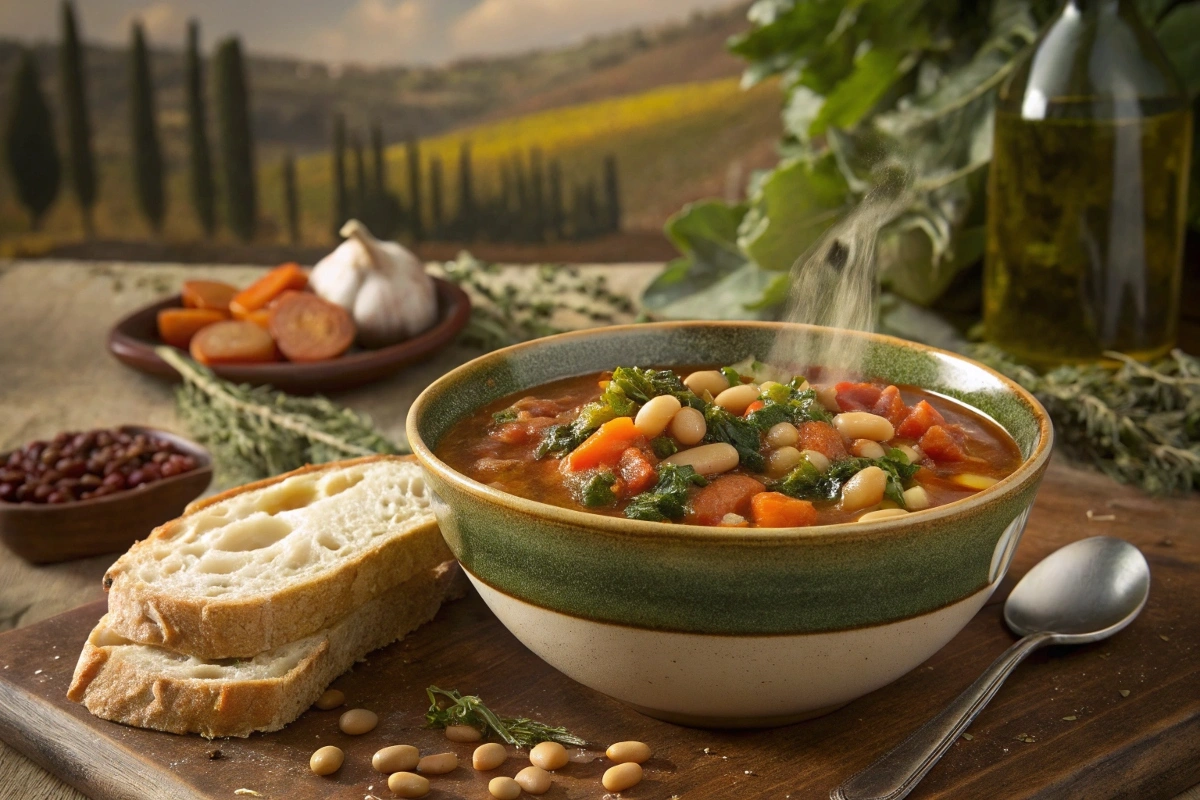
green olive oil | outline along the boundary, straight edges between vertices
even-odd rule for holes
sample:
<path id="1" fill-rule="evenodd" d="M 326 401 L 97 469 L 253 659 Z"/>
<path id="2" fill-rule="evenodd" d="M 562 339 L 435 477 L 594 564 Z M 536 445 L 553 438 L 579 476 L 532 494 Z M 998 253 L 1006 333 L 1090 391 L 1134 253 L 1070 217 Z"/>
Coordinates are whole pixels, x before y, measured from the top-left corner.
<path id="1" fill-rule="evenodd" d="M 1016 357 L 1037 366 L 1098 361 L 1109 350 L 1148 360 L 1165 354 L 1176 341 L 1193 120 L 1186 94 L 1154 41 L 1125 0 L 1069 0 L 998 96 L 989 187 L 984 303 L 987 338 Z"/>

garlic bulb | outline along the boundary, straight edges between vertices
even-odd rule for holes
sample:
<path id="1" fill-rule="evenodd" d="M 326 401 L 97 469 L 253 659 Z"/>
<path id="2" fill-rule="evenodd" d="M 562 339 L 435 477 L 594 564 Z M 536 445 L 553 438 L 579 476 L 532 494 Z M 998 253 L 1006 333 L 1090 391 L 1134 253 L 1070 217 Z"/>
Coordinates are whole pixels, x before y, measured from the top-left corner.
<path id="1" fill-rule="evenodd" d="M 309 277 L 310 285 L 319 296 L 344 308 L 351 314 L 358 329 L 358 339 L 363 346 L 371 348 L 387 346 L 418 334 L 433 325 L 437 317 L 437 300 L 435 284 L 416 256 L 395 242 L 382 242 L 374 238 L 360 221 L 352 219 L 340 231 L 346 240 L 315 266 Z"/>

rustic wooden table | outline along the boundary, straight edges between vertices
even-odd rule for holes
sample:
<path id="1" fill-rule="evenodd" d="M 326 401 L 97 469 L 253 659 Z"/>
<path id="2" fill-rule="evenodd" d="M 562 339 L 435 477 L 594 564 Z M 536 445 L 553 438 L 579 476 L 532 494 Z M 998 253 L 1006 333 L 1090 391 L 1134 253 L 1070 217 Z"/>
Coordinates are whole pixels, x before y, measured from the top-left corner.
<path id="1" fill-rule="evenodd" d="M 116 318 L 174 289 L 184 277 L 216 276 L 243 283 L 256 268 L 157 266 L 61 262 L 0 262 L 0 293 L 5 311 L 0 323 L 0 451 L 59 430 L 135 422 L 177 429 L 169 385 L 121 367 L 103 350 L 106 330 Z M 1031 532 L 1052 532 L 1071 525 L 1072 539 L 1103 532 L 1134 540 L 1153 558 L 1175 566 L 1188 553 L 1185 574 L 1196 577 L 1194 534 L 1186 521 L 1200 513 L 1200 500 L 1153 500 L 1058 462 L 1046 481 L 1053 493 L 1043 492 L 1030 523 Z M 0 630 L 26 625 L 102 597 L 99 581 L 112 556 L 38 568 L 28 566 L 0 548 Z M 452 347 L 427 363 L 413 367 L 391 380 L 338 396 L 340 401 L 370 414 L 387 434 L 400 438 L 409 403 L 432 379 L 474 355 L 471 351 Z M 83 795 L 0 743 L 0 798 L 79 798 Z M 641 265 L 602 266 L 615 290 L 635 293 L 654 272 Z M 1179 791 L 1179 772 L 1154 780 L 1154 758 L 1115 752 L 1148 771 L 1141 796 L 1162 797 L 1168 785 Z M 1022 574 L 1042 553 L 1046 538 L 1030 536 L 1019 552 L 1013 571 Z M 1173 627 L 1169 646 L 1182 649 L 1174 663 L 1195 664 L 1194 642 L 1182 641 Z M 974 796 L 988 784 L 982 773 L 970 781 L 951 781 L 961 796 Z M 1194 608 L 1157 609 L 1156 622 L 1184 621 Z M 1187 538 L 1186 546 L 1173 553 L 1162 537 L 1163 527 Z M 970 669 L 981 666 L 992 656 L 971 651 Z M 1039 796 L 1073 796 L 1068 783 Z M 1179 800 L 1200 800 L 1200 785 L 1179 796 Z M 1029 698 L 1037 696 L 1034 685 L 1012 690 Z M 1062 766 L 1060 752 L 1056 769 L 1070 776 L 1073 766 Z M 1086 783 L 1086 766 L 1080 766 L 1077 787 Z M 790 767 L 781 763 L 772 769 L 781 777 Z M 945 652 L 929 662 L 946 667 Z M 980 614 L 995 616 L 995 602 Z M 1091 521 L 1090 509 L 1098 513 L 1104 522 Z M 1101 736 L 1101 725 L 1090 728 Z"/>

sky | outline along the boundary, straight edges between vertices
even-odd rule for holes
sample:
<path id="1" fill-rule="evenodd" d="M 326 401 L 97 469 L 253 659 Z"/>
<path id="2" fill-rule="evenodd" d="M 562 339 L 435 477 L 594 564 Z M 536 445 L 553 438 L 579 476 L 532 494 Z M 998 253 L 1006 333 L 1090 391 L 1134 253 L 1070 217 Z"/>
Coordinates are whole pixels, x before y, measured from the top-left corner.
<path id="1" fill-rule="evenodd" d="M 140 18 L 152 46 L 183 47 L 187 19 L 198 18 L 206 44 L 237 32 L 250 52 L 291 56 L 336 64 L 438 64 L 470 56 L 496 55 L 572 44 L 594 34 L 683 19 L 694 11 L 730 6 L 732 0 L 75 0 L 77 17 L 85 40 L 117 44 L 128 43 L 130 22 Z M 0 0 L 0 36 L 32 40 L 57 40 L 59 2 L 55 0 Z"/>

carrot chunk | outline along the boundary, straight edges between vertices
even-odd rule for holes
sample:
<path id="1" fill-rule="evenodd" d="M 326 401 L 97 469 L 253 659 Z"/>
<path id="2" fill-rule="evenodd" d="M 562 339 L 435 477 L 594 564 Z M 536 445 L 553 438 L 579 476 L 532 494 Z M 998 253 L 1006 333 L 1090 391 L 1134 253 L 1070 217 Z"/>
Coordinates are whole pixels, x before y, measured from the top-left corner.
<path id="1" fill-rule="evenodd" d="M 817 421 L 808 421 L 799 426 L 799 437 L 797 447 L 801 450 L 812 450 L 822 453 L 831 460 L 840 460 L 848 456 L 841 434 L 830 424 Z"/>
<path id="2" fill-rule="evenodd" d="M 273 269 L 233 297 L 230 303 L 230 311 L 236 315 L 245 314 L 265 307 L 273 300 L 284 292 L 290 290 L 299 290 L 307 287 L 307 275 L 296 263 L 287 263 Z"/>
<path id="3" fill-rule="evenodd" d="M 691 511 L 685 519 L 686 523 L 712 526 L 719 525 L 727 514 L 735 514 L 745 517 L 749 515 L 751 498 L 765 490 L 763 484 L 748 476 L 735 474 L 721 477 L 714 480 L 707 486 L 699 490 L 693 498 Z"/>
<path id="4" fill-rule="evenodd" d="M 642 437 L 631 417 L 618 417 L 605 423 L 567 456 L 567 467 L 573 471 L 580 471 L 594 468 L 601 465 L 613 466 L 617 464 L 625 450 L 636 443 Z"/>
<path id="5" fill-rule="evenodd" d="M 339 356 L 349 348 L 355 338 L 356 330 L 353 320 L 345 309 L 314 294 L 296 291 L 287 291 L 278 297 L 270 306 L 268 331 L 285 357 L 292 362 L 310 362 L 326 360 Z"/>
<path id="6" fill-rule="evenodd" d="M 895 426 L 899 426 L 906 417 L 909 411 L 901 396 L 898 387 L 890 385 L 883 390 L 873 409 L 873 413 L 886 418 Z"/>
<path id="7" fill-rule="evenodd" d="M 183 282 L 181 296 L 184 307 L 196 309 L 211 309 L 228 313 L 231 301 L 238 292 L 237 288 L 224 282 L 203 280 L 191 280 Z"/>
<path id="8" fill-rule="evenodd" d="M 763 492 L 753 496 L 751 503 L 752 518 L 757 526 L 777 528 L 810 526 L 816 522 L 817 511 L 811 502 L 793 498 L 778 492 Z"/>
<path id="9" fill-rule="evenodd" d="M 902 438 L 919 439 L 932 427 L 936 425 L 945 425 L 945 419 L 934 407 L 925 400 L 921 400 L 910 410 L 904 419 L 896 428 L 896 434 Z"/>
<path id="10" fill-rule="evenodd" d="M 743 414 L 743 416 L 748 416 L 765 407 L 765 403 L 757 400 L 750 403 Z"/>
<path id="11" fill-rule="evenodd" d="M 937 461 L 961 461 L 966 460 L 967 456 L 961 445 L 956 433 L 962 434 L 954 426 L 934 425 L 928 429 L 919 441 L 920 448 L 927 455 Z"/>
<path id="12" fill-rule="evenodd" d="M 647 490 L 657 482 L 657 476 L 654 466 L 643 451 L 635 447 L 629 447 L 622 452 L 618 465 L 617 472 L 622 484 L 621 496 L 630 497 Z"/>
<path id="13" fill-rule="evenodd" d="M 226 320 L 206 326 L 192 338 L 189 349 L 193 358 L 206 365 L 268 362 L 278 360 L 275 343 L 267 332 L 248 321 Z"/>
<path id="14" fill-rule="evenodd" d="M 183 349 L 187 348 L 195 334 L 205 327 L 228 318 L 226 314 L 218 310 L 197 308 L 168 308 L 157 312 L 157 328 L 160 339 L 166 344 Z"/>
<path id="15" fill-rule="evenodd" d="M 256 325 L 269 332 L 270 310 L 265 308 L 242 314 L 234 314 L 232 318 L 251 322 Z"/>
<path id="16" fill-rule="evenodd" d="M 852 411 L 871 411 L 879 400 L 882 391 L 878 386 L 868 383 L 841 382 L 835 385 L 836 399 L 838 405 L 843 412 Z"/>

